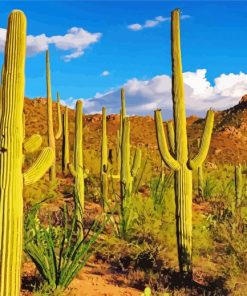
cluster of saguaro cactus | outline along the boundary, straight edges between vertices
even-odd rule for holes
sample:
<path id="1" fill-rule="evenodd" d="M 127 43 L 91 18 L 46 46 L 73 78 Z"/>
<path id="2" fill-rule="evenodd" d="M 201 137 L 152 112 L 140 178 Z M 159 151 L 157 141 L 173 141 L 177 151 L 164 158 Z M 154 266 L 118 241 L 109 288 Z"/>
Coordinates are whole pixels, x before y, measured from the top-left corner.
<path id="1" fill-rule="evenodd" d="M 77 198 L 79 203 L 80 209 L 79 220 L 82 225 L 82 216 L 84 209 L 84 180 L 83 159 L 83 137 L 82 106 L 82 102 L 83 101 L 79 100 L 76 103 L 76 118 L 75 125 L 74 146 L 74 158 L 73 160 L 74 164 L 69 164 L 69 169 L 72 175 L 74 176 L 75 180 L 75 185 L 74 190 L 75 198 Z"/>
<path id="2" fill-rule="evenodd" d="M 43 175 L 45 171 L 49 169 L 54 159 L 54 154 L 51 148 L 44 148 L 37 160 L 25 173 L 22 172 L 23 156 L 23 144 L 24 140 L 23 127 L 24 84 L 25 79 L 24 70 L 25 66 L 26 44 L 26 18 L 22 11 L 15 10 L 9 15 L 4 60 L 4 70 L 2 75 L 1 98 L 0 149 L 0 161 L 1 165 L 0 176 L 0 246 L 0 296 L 18 296 L 20 289 L 20 276 L 22 252 L 23 203 L 23 198 L 22 194 L 23 184 L 31 184 Z M 30 142 L 40 141 L 39 137 L 35 136 L 25 142 L 24 149 L 30 151 Z"/>
<path id="3" fill-rule="evenodd" d="M 200 145 L 199 152 L 193 159 L 189 159 L 188 154 L 185 107 L 184 96 L 184 89 L 182 71 L 182 67 L 180 43 L 180 11 L 177 9 L 172 12 L 171 17 L 172 49 L 172 87 L 173 109 L 173 116 L 175 132 L 174 137 L 174 153 L 170 152 L 165 136 L 161 112 L 160 110 L 155 111 L 155 118 L 157 139 L 160 153 L 164 161 L 175 173 L 175 181 L 174 185 L 175 189 L 176 211 L 176 229 L 178 251 L 178 255 L 180 271 L 183 278 L 190 280 L 192 275 L 192 169 L 198 168 L 206 158 L 210 143 L 214 119 L 214 114 L 212 110 L 208 110 L 203 136 Z"/>
<path id="4" fill-rule="evenodd" d="M 54 133 L 53 122 L 53 118 L 52 105 L 53 107 L 52 100 L 51 88 L 50 67 L 49 52 L 47 49 L 46 54 L 46 74 L 47 94 L 47 115 L 48 135 L 48 140 L 49 148 L 50 146 L 53 150 L 55 156 L 54 161 L 54 162 L 50 170 L 50 179 L 53 183 L 56 179 L 56 148 L 55 139 L 59 139 L 61 136 L 62 132 L 62 128 L 61 124 L 62 120 L 61 120 L 60 99 L 58 92 L 57 95 L 57 105 L 58 125 L 58 130 L 55 137 Z"/>

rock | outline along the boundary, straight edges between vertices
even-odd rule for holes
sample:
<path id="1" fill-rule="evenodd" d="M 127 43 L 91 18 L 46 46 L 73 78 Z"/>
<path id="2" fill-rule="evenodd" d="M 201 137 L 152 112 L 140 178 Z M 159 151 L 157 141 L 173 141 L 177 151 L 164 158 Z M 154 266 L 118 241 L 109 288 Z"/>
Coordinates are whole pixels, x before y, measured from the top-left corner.
<path id="1" fill-rule="evenodd" d="M 247 94 L 243 95 L 245 96 L 242 96 L 241 101 L 240 99 L 239 104 L 246 103 L 247 101 Z"/>
<path id="2" fill-rule="evenodd" d="M 211 162 L 207 162 L 205 165 L 206 168 L 211 169 L 217 169 L 217 165 L 215 163 Z"/>

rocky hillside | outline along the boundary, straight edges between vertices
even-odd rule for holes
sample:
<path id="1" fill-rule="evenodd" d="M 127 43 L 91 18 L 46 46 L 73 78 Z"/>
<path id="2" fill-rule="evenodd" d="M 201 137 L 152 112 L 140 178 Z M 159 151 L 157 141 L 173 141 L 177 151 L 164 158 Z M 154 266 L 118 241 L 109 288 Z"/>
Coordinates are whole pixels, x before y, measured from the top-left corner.
<path id="1" fill-rule="evenodd" d="M 244 95 L 237 106 L 224 111 L 216 112 L 215 117 L 215 125 L 208 157 L 206 162 L 212 163 L 210 165 L 226 162 L 233 164 L 239 162 L 244 163 L 247 159 L 247 95 Z M 150 116 L 131 116 L 131 140 L 132 146 L 141 146 L 145 149 L 153 165 L 157 165 L 159 158 L 157 150 L 157 140 L 156 142 L 154 119 Z M 39 133 L 44 136 L 46 142 L 47 125 L 46 122 L 46 98 L 28 99 L 26 97 L 24 111 L 26 115 L 26 135 L 28 136 L 34 133 Z M 92 155 L 86 160 L 90 163 L 90 159 L 97 163 L 100 156 L 101 122 L 101 114 L 84 115 L 84 148 L 85 152 Z M 194 155 L 197 150 L 197 140 L 203 132 L 204 120 L 195 116 L 187 117 L 187 123 L 190 155 Z M 116 146 L 116 136 L 120 119 L 118 114 L 113 114 L 107 116 L 107 122 L 109 149 L 114 149 Z M 73 149 L 74 118 L 75 114 L 74 110 L 69 109 L 69 123 L 71 152 Z M 54 116 L 54 127 L 57 131 L 57 117 L 56 104 L 55 101 L 53 106 Z M 61 158 L 61 139 L 57 141 L 57 157 Z M 64 107 L 61 108 L 63 113 Z"/>

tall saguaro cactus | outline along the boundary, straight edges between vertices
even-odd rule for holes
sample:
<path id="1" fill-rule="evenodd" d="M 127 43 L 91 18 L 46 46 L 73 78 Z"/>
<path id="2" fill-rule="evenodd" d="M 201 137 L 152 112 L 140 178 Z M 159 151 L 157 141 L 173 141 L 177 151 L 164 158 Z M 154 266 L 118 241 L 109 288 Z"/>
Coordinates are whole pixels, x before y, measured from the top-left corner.
<path id="1" fill-rule="evenodd" d="M 118 174 L 120 174 L 121 168 L 121 148 L 123 133 L 123 121 L 126 116 L 125 98 L 125 93 L 124 88 L 121 88 L 121 102 L 120 119 L 120 127 L 117 133 L 117 137 L 118 141 L 117 145 L 118 145 L 117 149 L 118 167 Z"/>
<path id="2" fill-rule="evenodd" d="M 47 117 L 48 123 L 47 121 L 48 129 L 48 143 L 49 147 L 51 147 L 55 155 L 54 162 L 50 170 L 50 181 L 54 182 L 56 178 L 56 154 L 55 139 L 53 125 L 52 103 L 51 85 L 50 72 L 50 65 L 49 56 L 49 52 L 47 49 L 46 54 L 46 73 L 47 93 Z"/>
<path id="3" fill-rule="evenodd" d="M 242 175 L 242 168 L 241 164 L 239 164 L 235 166 L 235 206 L 237 209 L 241 205 L 242 199 L 243 184 Z"/>
<path id="4" fill-rule="evenodd" d="M 57 132 L 55 136 L 56 141 L 57 140 L 61 137 L 62 133 L 62 118 L 61 113 L 60 100 L 60 96 L 58 92 L 57 93 L 57 112 L 58 124 L 58 128 Z"/>
<path id="5" fill-rule="evenodd" d="M 81 215 L 82 213 L 83 215 L 84 207 L 84 181 L 83 160 L 83 135 L 82 114 L 82 102 L 83 101 L 79 100 L 76 103 L 76 115 L 74 143 L 74 165 L 70 164 L 69 167 L 71 173 L 75 178 L 75 197 L 78 198 L 79 203 L 81 208 Z M 81 216 L 81 224 L 82 222 L 82 215 Z"/>
<path id="6" fill-rule="evenodd" d="M 204 189 L 203 191 L 204 186 L 203 173 L 203 164 L 201 164 L 198 168 L 197 170 L 198 174 L 198 196 L 202 198 L 203 198 L 204 194 Z M 198 148 L 200 147 L 200 139 L 197 140 Z"/>
<path id="7" fill-rule="evenodd" d="M 172 53 L 172 87 L 173 109 L 173 114 L 175 133 L 175 145 L 174 156 L 169 150 L 164 131 L 161 112 L 160 110 L 155 111 L 155 118 L 157 139 L 160 153 L 164 161 L 171 169 L 175 171 L 175 182 L 176 220 L 176 229 L 178 253 L 180 272 L 184 279 L 190 280 L 192 276 L 192 169 L 198 168 L 205 159 L 209 148 L 213 126 L 214 114 L 212 110 L 208 110 L 205 127 L 198 154 L 192 159 L 188 159 L 187 133 L 186 128 L 186 120 L 184 96 L 184 89 L 182 71 L 182 65 L 180 45 L 180 11 L 177 9 L 171 13 Z"/>
<path id="8" fill-rule="evenodd" d="M 106 109 L 104 106 L 102 109 L 102 129 L 101 156 L 101 192 L 103 200 L 103 206 L 105 209 L 105 205 L 108 197 L 108 159 L 107 138 L 106 119 Z"/>
<path id="9" fill-rule="evenodd" d="M 65 110 L 63 116 L 63 135 L 62 152 L 62 170 L 64 174 L 68 174 L 67 173 L 69 162 L 69 156 L 70 158 L 69 151 L 69 136 L 68 119 L 68 108 L 66 105 Z"/>
<path id="10" fill-rule="evenodd" d="M 4 70 L 2 82 L 0 133 L 0 222 L 0 296 L 18 296 L 20 290 L 22 247 L 23 207 L 23 198 L 22 194 L 23 184 L 31 184 L 41 177 L 50 166 L 54 158 L 53 151 L 48 147 L 43 150 L 35 163 L 24 174 L 22 173 L 23 155 L 23 112 L 25 75 L 24 77 L 26 46 L 26 18 L 22 11 L 15 10 L 9 15 L 4 60 Z"/>

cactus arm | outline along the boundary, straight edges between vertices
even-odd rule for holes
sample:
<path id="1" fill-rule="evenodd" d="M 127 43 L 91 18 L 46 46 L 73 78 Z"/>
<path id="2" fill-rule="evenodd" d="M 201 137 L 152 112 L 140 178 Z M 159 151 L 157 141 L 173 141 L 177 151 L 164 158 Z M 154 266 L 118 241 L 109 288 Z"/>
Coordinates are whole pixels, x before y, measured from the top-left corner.
<path id="1" fill-rule="evenodd" d="M 191 160 L 189 160 L 188 165 L 189 168 L 191 169 L 195 169 L 199 167 L 204 161 L 206 158 L 208 152 L 211 139 L 212 132 L 214 123 L 214 112 L 211 110 L 210 109 L 207 113 L 206 122 L 204 129 L 203 136 L 201 140 L 199 151 L 197 155 Z"/>
<path id="2" fill-rule="evenodd" d="M 170 150 L 174 155 L 175 151 L 175 141 L 174 126 L 172 121 L 169 121 L 167 124 L 167 130 L 168 138 L 169 142 Z"/>
<path id="3" fill-rule="evenodd" d="M 53 148 L 47 147 L 45 148 L 44 148 L 37 159 L 31 167 L 23 174 L 24 182 L 25 185 L 30 185 L 38 181 L 46 172 L 51 166 L 54 160 L 54 153 L 52 149 Z"/>
<path id="4" fill-rule="evenodd" d="M 168 147 L 164 132 L 163 122 L 162 119 L 161 110 L 156 110 L 155 113 L 155 122 L 157 138 L 158 142 L 158 146 L 161 156 L 163 160 L 168 166 L 171 169 L 176 171 L 180 169 L 180 165 L 178 161 L 176 161 L 170 153 Z"/>
<path id="5" fill-rule="evenodd" d="M 75 169 L 73 164 L 68 164 L 68 166 L 69 170 L 73 177 L 77 177 L 77 173 Z"/>
<path id="6" fill-rule="evenodd" d="M 57 91 L 57 109 L 58 125 L 58 130 L 55 136 L 56 141 L 57 140 L 61 137 L 62 133 L 62 123 L 61 114 L 60 99 L 59 93 Z"/>
<path id="7" fill-rule="evenodd" d="M 43 139 L 39 134 L 34 134 L 29 138 L 25 139 L 24 143 L 23 144 L 24 152 L 27 153 L 32 153 L 38 150 L 40 147 L 42 143 Z"/>
<path id="8" fill-rule="evenodd" d="M 142 152 L 140 148 L 136 149 L 135 153 L 132 167 L 131 172 L 132 177 L 136 177 L 141 165 L 142 156 Z"/>

